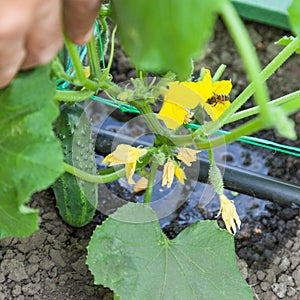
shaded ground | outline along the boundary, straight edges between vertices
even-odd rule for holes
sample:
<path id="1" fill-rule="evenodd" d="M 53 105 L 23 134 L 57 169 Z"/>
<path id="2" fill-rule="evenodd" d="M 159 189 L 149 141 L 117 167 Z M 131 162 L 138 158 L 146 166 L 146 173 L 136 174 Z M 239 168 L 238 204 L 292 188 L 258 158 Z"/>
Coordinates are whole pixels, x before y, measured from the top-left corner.
<path id="1" fill-rule="evenodd" d="M 21 239 L 11 238 L 0 240 L 0 300 L 13 299 L 19 300 L 32 299 L 84 299 L 113 299 L 109 290 L 94 285 L 92 277 L 85 264 L 86 247 L 94 227 L 102 222 L 102 215 L 97 215 L 92 223 L 81 229 L 72 228 L 62 222 L 56 212 L 52 190 L 34 194 L 30 203 L 32 207 L 39 208 L 41 221 L 40 230 L 30 237 Z M 253 289 L 255 299 L 291 299 L 295 300 L 300 298 L 300 226 L 299 209 L 283 208 L 273 204 L 268 204 L 261 214 L 243 219 L 241 231 L 236 235 L 236 251 L 238 258 L 240 270 Z M 221 63 L 227 64 L 228 68 L 223 76 L 231 78 L 234 85 L 232 98 L 240 92 L 247 84 L 241 63 L 230 39 L 224 30 L 223 25 L 219 24 L 216 30 L 215 38 L 210 44 L 208 48 L 204 66 L 208 67 L 214 72 Z M 250 168 L 255 162 L 258 157 L 263 157 L 266 162 L 270 175 L 288 180 L 294 183 L 300 184 L 300 159 L 290 156 L 260 149 L 256 149 L 244 165 Z M 263 65 L 267 64 L 281 48 L 272 43 L 284 35 L 284 31 L 252 23 L 248 23 L 248 28 Z M 276 98 L 286 93 L 299 89 L 300 59 L 294 55 L 276 74 L 268 83 L 272 98 Z M 116 80 L 120 82 L 128 79 L 133 73 L 129 64 L 117 48 L 118 63 L 114 63 L 114 71 Z M 258 133 L 259 137 L 300 146 L 300 112 L 293 117 L 297 124 L 298 138 L 296 142 L 292 142 L 277 138 L 272 131 Z M 167 234 L 172 238 L 185 227 L 178 213 L 178 219 L 165 228 Z M 128 199 L 132 196 L 131 192 L 119 185 L 113 188 L 121 195 Z M 111 195 L 101 193 L 102 200 Z M 247 150 L 254 150 L 253 146 L 245 146 Z"/>

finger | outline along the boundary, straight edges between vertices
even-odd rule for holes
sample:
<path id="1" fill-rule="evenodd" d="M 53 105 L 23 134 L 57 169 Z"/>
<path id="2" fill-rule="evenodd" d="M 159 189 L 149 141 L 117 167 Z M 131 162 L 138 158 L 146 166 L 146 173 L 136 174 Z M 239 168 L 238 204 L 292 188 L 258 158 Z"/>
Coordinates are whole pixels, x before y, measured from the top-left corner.
<path id="1" fill-rule="evenodd" d="M 22 69 L 25 69 L 40 65 L 46 64 L 52 60 L 52 59 L 58 52 L 61 49 L 63 42 L 61 30 L 61 0 L 42 0 L 40 4 L 37 9 L 35 20 L 30 29 L 26 39 L 26 43 L 25 47 L 27 52 L 27 55 L 22 65 Z"/>
<path id="2" fill-rule="evenodd" d="M 93 24 L 101 5 L 101 0 L 64 0 L 63 14 L 64 22 L 64 26 L 67 36 L 75 43 L 81 45 L 87 43 L 91 37 L 93 32 Z"/>
<path id="3" fill-rule="evenodd" d="M 0 88 L 4 87 L 11 81 L 18 71 L 25 57 L 26 52 L 24 46 L 25 37 L 31 25 L 37 2 L 37 0 L 29 0 L 25 2 L 22 0 L 12 0 L 10 1 L 0 0 L 0 4 L 1 8 L 0 13 Z"/>
<path id="4" fill-rule="evenodd" d="M 33 18 L 35 14 L 35 10 L 38 2 L 38 0 L 28 0 L 25 2 L 22 0 L 9 0 L 11 1 L 4 0 L 0 0 L 0 8 L 1 6 L 0 15 L 0 39 L 2 40 L 14 36 L 24 36 L 27 32 L 32 23 Z"/>
<path id="5" fill-rule="evenodd" d="M 6 42 L 8 43 L 0 42 L 0 88 L 6 86 L 13 78 L 17 74 L 24 59 L 25 55 L 24 42 L 22 38 L 16 39 L 18 40 L 12 39 L 7 39 Z"/>

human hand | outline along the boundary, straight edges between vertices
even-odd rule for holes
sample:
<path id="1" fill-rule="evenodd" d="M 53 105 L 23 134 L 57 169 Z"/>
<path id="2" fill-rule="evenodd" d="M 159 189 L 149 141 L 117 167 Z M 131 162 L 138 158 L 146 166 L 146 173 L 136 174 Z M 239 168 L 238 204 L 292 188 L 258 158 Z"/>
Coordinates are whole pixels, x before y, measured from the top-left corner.
<path id="1" fill-rule="evenodd" d="M 63 26 L 67 35 L 74 43 L 83 44 L 89 40 L 93 31 L 93 22 L 97 15 L 101 4 L 101 0 L 8 0 L 0 0 L 0 88 L 5 86 L 10 82 L 20 69 L 27 69 L 50 62 L 61 48 L 63 43 L 62 28 Z"/>

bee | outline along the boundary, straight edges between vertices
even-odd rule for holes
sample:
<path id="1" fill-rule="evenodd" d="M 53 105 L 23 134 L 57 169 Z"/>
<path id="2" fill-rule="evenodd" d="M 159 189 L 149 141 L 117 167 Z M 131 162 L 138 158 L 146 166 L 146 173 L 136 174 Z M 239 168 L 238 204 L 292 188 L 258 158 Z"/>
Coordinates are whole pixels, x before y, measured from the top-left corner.
<path id="1" fill-rule="evenodd" d="M 230 99 L 229 95 L 221 94 L 217 94 L 213 93 L 215 94 L 207 100 L 207 103 L 213 106 L 215 106 L 219 103 L 223 103 L 222 104 L 226 101 L 230 101 Z"/>

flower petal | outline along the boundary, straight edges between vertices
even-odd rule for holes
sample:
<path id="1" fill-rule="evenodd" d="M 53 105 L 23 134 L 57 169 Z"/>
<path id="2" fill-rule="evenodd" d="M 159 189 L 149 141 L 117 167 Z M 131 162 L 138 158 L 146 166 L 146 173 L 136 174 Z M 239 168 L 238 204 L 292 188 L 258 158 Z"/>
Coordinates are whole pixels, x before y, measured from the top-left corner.
<path id="1" fill-rule="evenodd" d="M 216 105 L 211 105 L 205 102 L 204 109 L 213 121 L 217 120 L 224 112 L 230 105 L 231 104 L 230 101 L 225 101 L 221 102 L 217 102 Z"/>
<path id="2" fill-rule="evenodd" d="M 183 82 L 182 84 L 189 87 L 196 92 L 201 96 L 199 103 L 200 103 L 203 107 L 207 100 L 208 99 L 214 95 L 213 91 L 213 87 L 211 75 L 210 70 L 206 69 L 205 70 L 206 74 L 202 81 L 194 82 Z"/>
<path id="3" fill-rule="evenodd" d="M 183 107 L 186 108 L 191 108 L 189 109 L 195 108 L 198 104 L 200 100 L 201 96 L 195 90 L 190 88 L 189 86 L 185 84 L 185 82 L 180 83 L 178 82 L 169 82 L 168 85 L 169 88 L 165 91 L 164 96 L 165 101 L 168 101 Z"/>
<path id="4" fill-rule="evenodd" d="M 133 177 L 135 170 L 136 166 L 136 162 L 131 162 L 133 163 L 129 163 L 125 164 L 126 177 L 128 181 L 129 184 L 134 184 L 135 182 L 132 177 Z"/>
<path id="5" fill-rule="evenodd" d="M 168 160 L 166 164 L 164 166 L 162 181 L 162 186 L 165 186 L 167 183 L 167 187 L 170 188 L 172 184 L 174 178 L 175 166 L 173 161 L 169 160 Z"/>
<path id="6" fill-rule="evenodd" d="M 164 101 L 163 105 L 160 111 L 157 115 L 158 118 L 162 120 L 165 124 L 167 128 L 171 129 L 175 129 L 184 123 L 185 117 L 187 115 L 187 111 L 186 110 L 183 106 L 179 106 L 179 105 L 172 102 L 166 101 Z"/>
<path id="7" fill-rule="evenodd" d="M 213 83 L 212 88 L 213 93 L 218 94 L 223 94 L 228 95 L 230 92 L 232 88 L 232 85 L 231 80 L 224 80 L 220 81 L 217 81 Z"/>
<path id="8" fill-rule="evenodd" d="M 177 158 L 187 165 L 187 166 L 191 166 L 191 163 L 196 161 L 197 152 L 198 153 L 201 151 L 194 150 L 189 148 L 185 148 L 184 146 L 184 148 L 180 148 L 178 149 L 178 153 Z"/>
<path id="9" fill-rule="evenodd" d="M 136 148 L 126 144 L 119 144 L 115 150 L 110 154 L 105 157 L 103 161 L 104 163 L 109 162 L 111 166 L 120 164 L 124 164 L 136 162 L 140 157 L 146 154 L 147 150 L 142 148 Z"/>
<path id="10" fill-rule="evenodd" d="M 175 169 L 175 175 L 178 180 L 181 184 L 184 184 L 184 180 L 186 179 L 186 176 L 183 170 L 178 166 L 176 166 Z"/>
<path id="11" fill-rule="evenodd" d="M 222 214 L 222 218 L 225 224 L 227 231 L 234 234 L 236 233 L 236 224 L 238 228 L 240 228 L 241 222 L 239 217 L 236 211 L 236 208 L 233 201 L 229 200 L 226 196 L 222 194 L 223 195 L 219 195 L 220 199 L 220 210 L 217 216 L 219 216 L 221 212 Z"/>

